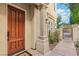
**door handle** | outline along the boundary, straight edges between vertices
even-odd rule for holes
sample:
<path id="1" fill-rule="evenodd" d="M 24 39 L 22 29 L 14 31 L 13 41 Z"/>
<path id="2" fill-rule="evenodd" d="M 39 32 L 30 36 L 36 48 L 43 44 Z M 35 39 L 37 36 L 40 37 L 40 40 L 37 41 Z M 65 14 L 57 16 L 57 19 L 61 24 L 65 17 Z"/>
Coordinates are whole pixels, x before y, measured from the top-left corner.
<path id="1" fill-rule="evenodd" d="M 7 32 L 8 42 L 9 40 L 9 32 Z"/>

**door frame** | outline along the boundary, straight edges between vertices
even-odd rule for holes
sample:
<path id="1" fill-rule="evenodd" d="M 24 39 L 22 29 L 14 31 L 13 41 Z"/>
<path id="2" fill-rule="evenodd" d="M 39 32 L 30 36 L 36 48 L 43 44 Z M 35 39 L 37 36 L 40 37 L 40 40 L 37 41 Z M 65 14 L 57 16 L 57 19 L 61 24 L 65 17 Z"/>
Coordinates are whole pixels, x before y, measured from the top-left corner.
<path id="1" fill-rule="evenodd" d="M 7 16 L 7 30 L 8 28 L 8 5 L 12 6 L 12 7 L 16 8 L 25 12 L 25 20 L 26 18 L 26 9 L 24 9 L 16 5 L 10 3 L 8 4 L 7 5 L 7 14 L 6 12 Z M 24 35 L 24 49 L 26 49 L 25 46 L 26 42 L 25 41 L 26 37 L 25 39 L 25 32 Z M 7 38 L 7 56 L 8 54 L 8 36 Z M 24 33 L 25 31 L 25 25 L 24 27 Z"/>

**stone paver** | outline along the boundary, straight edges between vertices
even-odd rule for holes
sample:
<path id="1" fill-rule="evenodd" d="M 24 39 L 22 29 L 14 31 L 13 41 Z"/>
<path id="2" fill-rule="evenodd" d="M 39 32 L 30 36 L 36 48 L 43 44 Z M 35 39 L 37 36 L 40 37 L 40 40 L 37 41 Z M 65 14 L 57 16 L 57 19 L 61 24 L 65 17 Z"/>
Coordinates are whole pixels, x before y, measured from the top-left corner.
<path id="1" fill-rule="evenodd" d="M 77 56 L 76 49 L 72 40 L 73 39 L 63 39 L 63 40 L 58 43 L 58 44 L 53 50 L 46 54 L 44 55 L 53 56 Z"/>
<path id="2" fill-rule="evenodd" d="M 42 56 L 44 55 L 36 50 L 30 49 L 26 50 L 33 55 L 31 56 Z"/>
<path id="3" fill-rule="evenodd" d="M 30 49 L 32 50 L 28 50 L 28 52 L 29 52 L 34 56 L 77 56 L 76 49 L 74 45 L 74 44 L 73 40 L 69 38 L 70 39 L 66 38 L 68 39 L 64 39 L 58 43 L 58 45 L 52 50 L 45 54 L 44 55 L 39 52 L 35 50 Z"/>
<path id="4" fill-rule="evenodd" d="M 29 52 L 34 56 L 77 56 L 76 48 L 75 48 L 73 40 L 69 38 L 70 39 L 67 38 L 65 39 L 64 39 L 57 44 L 57 45 L 53 50 L 49 51 L 47 52 L 49 53 L 43 54 L 42 54 L 39 52 L 35 50 L 29 49 L 28 52 Z"/>

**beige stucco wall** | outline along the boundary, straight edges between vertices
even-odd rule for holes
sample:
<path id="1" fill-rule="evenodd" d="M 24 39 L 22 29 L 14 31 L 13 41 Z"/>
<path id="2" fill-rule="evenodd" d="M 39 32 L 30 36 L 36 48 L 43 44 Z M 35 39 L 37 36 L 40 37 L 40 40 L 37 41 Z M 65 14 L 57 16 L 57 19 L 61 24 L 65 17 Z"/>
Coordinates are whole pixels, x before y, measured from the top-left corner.
<path id="1" fill-rule="evenodd" d="M 73 25 L 73 41 L 75 42 L 79 41 L 79 26 L 78 28 L 79 25 Z"/>
<path id="2" fill-rule="evenodd" d="M 12 5 L 14 5 L 19 8 L 27 10 L 25 9 L 28 9 L 28 5 L 27 5 L 24 3 L 12 3 Z"/>
<path id="3" fill-rule="evenodd" d="M 47 22 L 48 26 L 48 30 L 52 30 L 50 31 L 53 32 L 55 31 L 55 20 L 51 19 L 53 18 L 48 17 L 48 21 Z M 50 21 L 50 26 L 49 24 Z"/>
<path id="4" fill-rule="evenodd" d="M 0 55 L 7 55 L 7 17 L 6 10 L 7 12 L 6 8 L 6 4 L 0 4 Z"/>
<path id="5" fill-rule="evenodd" d="M 57 25 L 57 17 L 56 10 L 55 3 L 50 3 L 46 6 L 48 7 L 47 10 L 48 14 L 49 13 L 51 17 L 54 21 L 55 25 L 55 29 Z"/>
<path id="6" fill-rule="evenodd" d="M 55 9 L 55 4 L 53 3 L 51 3 L 47 5 L 47 11 L 48 15 L 47 13 L 48 18 L 48 22 L 52 22 L 52 26 L 51 29 L 52 27 L 52 31 L 53 33 L 56 29 L 56 25 L 57 17 Z M 51 24 L 50 25 L 51 27 Z"/>
<path id="7" fill-rule="evenodd" d="M 36 47 L 36 41 L 38 38 L 40 34 L 40 29 L 39 25 L 40 27 L 39 23 L 40 19 L 39 14 L 40 14 L 39 9 L 35 8 L 34 9 L 34 13 L 33 24 L 33 28 L 32 26 L 33 30 L 32 28 L 34 34 L 33 35 L 34 40 L 33 38 L 32 40 L 33 44 L 32 42 L 32 48 L 35 49 Z"/>
<path id="8" fill-rule="evenodd" d="M 54 17 L 56 17 L 55 5 L 54 3 L 51 3 L 47 5 L 48 9 L 47 8 L 48 13 L 49 13 Z"/>

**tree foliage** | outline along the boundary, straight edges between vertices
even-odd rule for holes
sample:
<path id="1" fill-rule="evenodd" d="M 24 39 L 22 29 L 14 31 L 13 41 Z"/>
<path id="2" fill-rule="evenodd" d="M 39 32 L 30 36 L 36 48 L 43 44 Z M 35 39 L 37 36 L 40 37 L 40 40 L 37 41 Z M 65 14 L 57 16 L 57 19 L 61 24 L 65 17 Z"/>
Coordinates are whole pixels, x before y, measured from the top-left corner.
<path id="1" fill-rule="evenodd" d="M 75 24 L 79 24 L 79 4 L 77 3 L 70 3 L 69 6 L 70 4 L 71 16 L 72 20 L 71 18 L 72 22 L 70 23 Z"/>
<path id="2" fill-rule="evenodd" d="M 59 28 L 60 27 L 61 17 L 62 16 L 58 16 L 57 21 L 57 28 Z"/>

